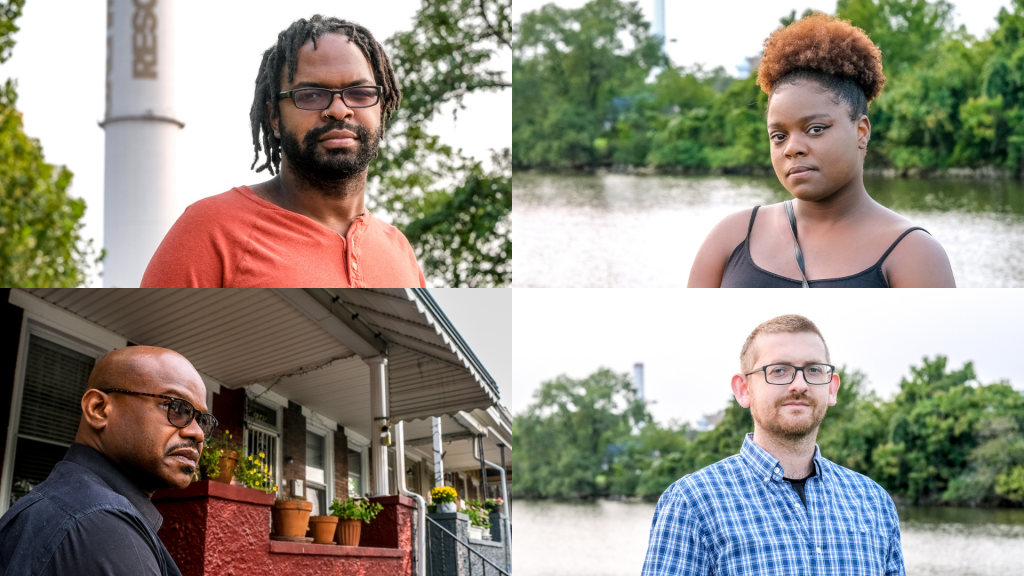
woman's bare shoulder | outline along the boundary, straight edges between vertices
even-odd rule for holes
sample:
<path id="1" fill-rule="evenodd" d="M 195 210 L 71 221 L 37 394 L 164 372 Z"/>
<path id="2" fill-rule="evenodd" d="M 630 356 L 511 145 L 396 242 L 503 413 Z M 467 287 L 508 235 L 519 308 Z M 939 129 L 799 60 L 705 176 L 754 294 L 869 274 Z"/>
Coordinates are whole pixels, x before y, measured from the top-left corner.
<path id="1" fill-rule="evenodd" d="M 688 287 L 716 287 L 720 286 L 725 267 L 735 248 L 745 240 L 748 231 L 754 208 L 741 210 L 728 215 L 716 224 L 708 234 L 697 253 L 692 266 L 688 283 Z"/>

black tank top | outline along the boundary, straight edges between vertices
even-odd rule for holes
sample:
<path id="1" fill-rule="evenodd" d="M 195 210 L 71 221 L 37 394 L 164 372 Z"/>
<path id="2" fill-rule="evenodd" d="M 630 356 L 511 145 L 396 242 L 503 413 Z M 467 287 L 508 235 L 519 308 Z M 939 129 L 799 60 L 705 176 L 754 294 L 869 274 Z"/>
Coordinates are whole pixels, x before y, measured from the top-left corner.
<path id="1" fill-rule="evenodd" d="M 735 248 L 728 261 L 722 279 L 721 287 L 744 288 L 801 288 L 801 281 L 775 274 L 759 267 L 754 263 L 750 254 L 750 235 L 759 205 L 753 209 L 745 240 Z M 812 280 L 807 281 L 810 287 L 846 288 L 866 288 L 870 287 L 885 288 L 889 287 L 882 270 L 882 264 L 899 242 L 911 232 L 917 230 L 928 231 L 918 227 L 912 227 L 901 234 L 881 257 L 875 265 L 859 273 L 839 278 Z"/>

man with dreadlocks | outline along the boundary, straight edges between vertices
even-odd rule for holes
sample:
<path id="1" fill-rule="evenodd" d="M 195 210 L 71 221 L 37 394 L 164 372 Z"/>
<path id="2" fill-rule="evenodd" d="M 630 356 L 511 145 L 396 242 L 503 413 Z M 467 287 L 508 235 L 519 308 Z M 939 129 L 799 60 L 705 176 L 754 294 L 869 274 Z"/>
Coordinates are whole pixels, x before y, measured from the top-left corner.
<path id="1" fill-rule="evenodd" d="M 373 217 L 364 207 L 364 192 L 370 160 L 374 159 L 388 119 L 398 107 L 401 96 L 388 55 L 365 27 L 339 19 L 317 15 L 308 20 L 300 19 L 279 34 L 277 43 L 263 54 L 250 114 L 256 165 L 262 149 L 267 158 L 256 171 L 268 170 L 274 177 L 260 184 L 236 187 L 227 192 L 200 200 L 185 210 L 159 246 L 144 274 L 141 287 L 425 287 L 425 280 L 409 242 L 399 230 Z"/>

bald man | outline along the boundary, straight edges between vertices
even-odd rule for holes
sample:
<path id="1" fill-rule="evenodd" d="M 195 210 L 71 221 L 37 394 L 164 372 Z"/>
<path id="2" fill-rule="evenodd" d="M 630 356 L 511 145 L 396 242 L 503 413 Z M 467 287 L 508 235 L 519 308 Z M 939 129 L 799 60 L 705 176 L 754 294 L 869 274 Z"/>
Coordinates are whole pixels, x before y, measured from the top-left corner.
<path id="1" fill-rule="evenodd" d="M 156 489 L 188 487 L 205 439 L 217 425 L 216 419 L 207 412 L 205 387 L 197 371 L 182 355 L 167 349 L 139 346 L 120 349 L 106 354 L 96 363 L 81 401 L 82 415 L 75 441 L 47 479 L 15 503 L 0 520 L 0 575 L 181 575 L 157 534 L 163 519 L 150 499 Z"/>

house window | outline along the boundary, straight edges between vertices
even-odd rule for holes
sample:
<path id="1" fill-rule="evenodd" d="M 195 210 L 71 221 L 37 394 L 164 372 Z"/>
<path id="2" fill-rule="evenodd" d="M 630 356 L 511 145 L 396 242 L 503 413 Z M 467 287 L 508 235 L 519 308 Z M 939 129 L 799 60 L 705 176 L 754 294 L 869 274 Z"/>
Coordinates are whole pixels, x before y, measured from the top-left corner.
<path id="1" fill-rule="evenodd" d="M 259 457 L 260 452 L 266 456 L 262 460 L 269 466 L 271 479 L 276 479 L 279 477 L 277 464 L 278 438 L 276 434 L 265 431 L 257 427 L 249 427 L 246 431 L 246 443 L 245 448 L 246 456 L 252 456 Z"/>
<path id="2" fill-rule="evenodd" d="M 313 503 L 313 515 L 327 515 L 328 503 L 328 493 L 327 478 L 333 477 L 326 472 L 328 467 L 327 463 L 326 436 L 310 431 L 306 431 L 306 499 Z"/>
<path id="3" fill-rule="evenodd" d="M 361 451 L 355 450 L 349 447 L 348 454 L 348 481 L 349 497 L 361 496 L 364 492 L 363 476 L 364 477 L 362 462 L 363 460 Z"/>
<path id="4" fill-rule="evenodd" d="M 62 460 L 69 446 L 73 443 L 81 416 L 81 399 L 87 387 L 88 378 L 95 363 L 96 358 L 34 334 L 30 334 L 24 374 L 24 382 L 17 431 L 9 502 L 8 507 L 48 477 L 56 463 Z"/>

